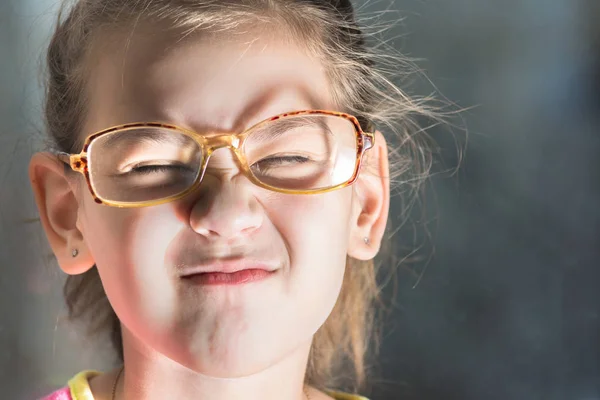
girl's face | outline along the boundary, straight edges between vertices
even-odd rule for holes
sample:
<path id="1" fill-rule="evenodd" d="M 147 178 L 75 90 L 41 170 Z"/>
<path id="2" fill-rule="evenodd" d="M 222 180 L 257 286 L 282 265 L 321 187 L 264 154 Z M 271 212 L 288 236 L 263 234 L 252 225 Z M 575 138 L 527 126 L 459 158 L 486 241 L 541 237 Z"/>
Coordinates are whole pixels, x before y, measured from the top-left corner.
<path id="1" fill-rule="evenodd" d="M 240 172 L 228 148 L 214 152 L 200 188 L 183 199 L 158 206 L 125 209 L 95 204 L 81 176 L 53 181 L 73 191 L 67 193 L 42 183 L 50 172 L 62 173 L 62 169 L 33 158 L 31 171 L 42 216 L 51 243 L 63 269 L 70 274 L 81 273 L 96 263 L 106 294 L 121 321 L 125 337 L 147 356 L 159 353 L 202 374 L 225 377 L 242 376 L 263 369 L 308 344 L 332 310 L 341 289 L 347 255 L 365 259 L 375 256 L 387 216 L 388 198 L 387 179 L 363 173 L 354 186 L 319 195 L 293 195 L 277 193 L 256 187 Z M 188 37 L 184 42 L 165 34 L 150 34 L 140 29 L 130 40 L 112 41 L 92 58 L 87 88 L 90 100 L 82 137 L 104 128 L 130 122 L 163 121 L 200 132 L 240 132 L 258 121 L 283 112 L 305 109 L 337 110 L 323 65 L 299 48 L 264 36 L 249 41 L 219 37 Z M 201 266 L 218 266 L 230 261 L 245 266 L 262 265 L 273 271 L 264 279 L 239 285 L 199 285 L 181 277 L 186 269 Z M 388 176 L 384 139 L 379 133 L 368 160 L 377 175 Z M 81 253 L 75 258 L 69 257 L 73 247 Z M 40 196 L 56 199 L 49 206 Z M 364 244 L 363 237 L 370 237 L 371 245 Z"/>

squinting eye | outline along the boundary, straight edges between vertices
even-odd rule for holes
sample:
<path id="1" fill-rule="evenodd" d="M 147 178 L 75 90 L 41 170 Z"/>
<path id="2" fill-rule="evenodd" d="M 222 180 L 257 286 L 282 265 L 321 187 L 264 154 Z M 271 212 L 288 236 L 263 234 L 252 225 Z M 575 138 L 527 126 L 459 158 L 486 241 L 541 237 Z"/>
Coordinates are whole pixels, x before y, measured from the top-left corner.
<path id="1" fill-rule="evenodd" d="M 164 164 L 160 165 L 143 165 L 135 166 L 126 173 L 130 174 L 134 174 L 143 175 L 162 172 L 175 172 L 179 171 L 184 172 L 194 172 L 187 166 L 183 164 Z"/>
<path id="2" fill-rule="evenodd" d="M 257 162 L 262 164 L 264 163 L 276 165 L 280 165 L 290 163 L 290 164 L 295 163 L 303 163 L 309 161 L 309 158 L 303 156 L 296 155 L 292 156 L 270 157 Z"/>
<path id="3" fill-rule="evenodd" d="M 307 157 L 296 155 L 291 156 L 271 157 L 260 160 L 251 166 L 260 170 L 265 169 L 276 167 L 281 167 L 292 166 L 305 163 L 311 160 Z"/>

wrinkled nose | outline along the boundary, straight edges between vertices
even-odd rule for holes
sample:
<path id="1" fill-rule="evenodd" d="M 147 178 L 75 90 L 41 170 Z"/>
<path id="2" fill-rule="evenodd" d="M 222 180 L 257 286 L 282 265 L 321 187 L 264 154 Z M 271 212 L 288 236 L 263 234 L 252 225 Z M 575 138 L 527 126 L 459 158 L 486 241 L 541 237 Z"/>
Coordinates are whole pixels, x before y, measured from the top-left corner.
<path id="1" fill-rule="evenodd" d="M 227 146 L 216 151 L 211 155 L 200 188 L 200 193 L 193 206 L 190 216 L 190 226 L 198 233 L 209 239 L 229 240 L 238 239 L 242 236 L 251 234 L 262 225 L 264 216 L 263 211 L 252 190 L 253 185 L 241 172 L 231 149 Z"/>

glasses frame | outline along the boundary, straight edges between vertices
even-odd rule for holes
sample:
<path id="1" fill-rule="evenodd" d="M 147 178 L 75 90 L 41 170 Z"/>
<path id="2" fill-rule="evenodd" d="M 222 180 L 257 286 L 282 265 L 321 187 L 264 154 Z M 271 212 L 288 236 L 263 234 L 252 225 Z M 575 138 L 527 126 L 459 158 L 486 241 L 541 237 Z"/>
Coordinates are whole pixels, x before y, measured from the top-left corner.
<path id="1" fill-rule="evenodd" d="M 198 188 L 203 179 L 210 157 L 215 150 L 222 148 L 228 148 L 232 150 L 236 164 L 245 176 L 253 183 L 259 187 L 281 193 L 290 194 L 316 194 L 330 192 L 353 184 L 358 177 L 364 153 L 375 145 L 375 133 L 363 131 L 358 120 L 355 116 L 342 112 L 323 110 L 301 110 L 281 114 L 262 120 L 240 133 L 217 134 L 207 137 L 192 130 L 171 124 L 158 122 L 149 122 L 129 123 L 111 127 L 91 134 L 85 140 L 82 151 L 78 154 L 72 154 L 64 152 L 57 152 L 56 155 L 59 160 L 68 165 L 71 169 L 84 175 L 91 194 L 96 203 L 121 208 L 134 208 L 152 206 L 166 203 L 180 199 Z M 320 115 L 341 117 L 351 122 L 355 129 L 357 149 L 355 168 L 351 177 L 343 183 L 327 188 L 308 190 L 281 189 L 264 183 L 257 179 L 252 173 L 242 150 L 245 139 L 256 129 L 277 120 L 303 115 Z M 89 170 L 88 150 L 92 142 L 99 137 L 119 131 L 131 130 L 142 127 L 158 127 L 176 131 L 193 139 L 204 153 L 198 176 L 189 188 L 175 195 L 159 199 L 140 202 L 124 202 L 107 200 L 98 195 L 92 183 Z"/>

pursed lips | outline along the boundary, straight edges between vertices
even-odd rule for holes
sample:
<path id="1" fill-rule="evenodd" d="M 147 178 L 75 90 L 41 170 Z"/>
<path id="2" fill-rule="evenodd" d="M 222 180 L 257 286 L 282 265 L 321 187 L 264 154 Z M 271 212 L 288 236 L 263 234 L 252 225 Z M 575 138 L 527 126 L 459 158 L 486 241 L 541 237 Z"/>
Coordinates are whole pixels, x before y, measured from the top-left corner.
<path id="1" fill-rule="evenodd" d="M 213 260 L 209 262 L 183 268 L 180 274 L 182 278 L 205 273 L 234 273 L 242 270 L 253 269 L 258 269 L 270 272 L 278 269 L 268 263 L 255 260 L 245 259 L 239 259 L 235 260 Z"/>

